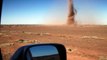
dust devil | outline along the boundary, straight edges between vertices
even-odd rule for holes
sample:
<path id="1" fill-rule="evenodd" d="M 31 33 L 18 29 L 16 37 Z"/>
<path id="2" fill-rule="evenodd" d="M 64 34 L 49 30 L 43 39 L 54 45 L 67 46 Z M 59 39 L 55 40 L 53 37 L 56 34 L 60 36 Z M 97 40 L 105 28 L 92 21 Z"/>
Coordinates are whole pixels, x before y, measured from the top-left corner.
<path id="1" fill-rule="evenodd" d="M 72 0 L 68 0 L 68 9 L 69 7 L 68 13 L 68 17 L 67 24 L 70 25 L 74 25 L 75 23 L 75 18 L 76 10 L 73 5 L 73 1 Z"/>

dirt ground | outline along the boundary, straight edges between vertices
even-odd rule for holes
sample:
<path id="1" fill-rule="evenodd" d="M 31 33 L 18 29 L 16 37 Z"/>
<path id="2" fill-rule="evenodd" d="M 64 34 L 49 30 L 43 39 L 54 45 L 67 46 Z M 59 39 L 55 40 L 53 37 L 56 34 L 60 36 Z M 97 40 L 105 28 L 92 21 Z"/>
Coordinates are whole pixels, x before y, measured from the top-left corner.
<path id="1" fill-rule="evenodd" d="M 44 25 L 46 26 L 40 25 L 3 25 L 1 26 L 0 27 L 0 47 L 2 51 L 4 60 L 9 60 L 12 55 L 16 50 L 17 49 L 21 46 L 29 44 L 33 44 L 48 43 L 59 43 L 63 44 L 66 48 L 67 52 L 67 60 L 107 60 L 107 26 L 81 26 L 83 25 L 79 26 L 48 26 Z"/>

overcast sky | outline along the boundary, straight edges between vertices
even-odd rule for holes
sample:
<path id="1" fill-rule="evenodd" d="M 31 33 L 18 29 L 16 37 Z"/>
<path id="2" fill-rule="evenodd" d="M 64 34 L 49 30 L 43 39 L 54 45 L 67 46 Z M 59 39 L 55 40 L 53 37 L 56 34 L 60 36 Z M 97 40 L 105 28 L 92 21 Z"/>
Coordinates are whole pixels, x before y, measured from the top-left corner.
<path id="1" fill-rule="evenodd" d="M 2 12 L 1 23 L 4 24 L 53 24 L 51 25 L 56 24 L 66 24 L 67 20 L 68 8 L 68 1 L 66 0 L 3 0 L 3 5 Z M 75 17 L 76 20 L 78 24 L 94 24 L 107 25 L 107 0 L 73 0 L 75 8 L 76 8 L 77 12 L 76 16 Z"/>

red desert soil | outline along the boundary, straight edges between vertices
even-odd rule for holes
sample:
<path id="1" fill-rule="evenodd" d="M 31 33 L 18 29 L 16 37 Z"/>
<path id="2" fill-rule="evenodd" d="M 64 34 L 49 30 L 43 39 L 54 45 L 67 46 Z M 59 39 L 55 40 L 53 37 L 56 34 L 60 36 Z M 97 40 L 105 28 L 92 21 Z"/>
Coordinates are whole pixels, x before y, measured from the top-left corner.
<path id="1" fill-rule="evenodd" d="M 0 26 L 0 47 L 2 50 L 4 60 L 9 60 L 12 55 L 16 50 L 17 49 L 21 46 L 29 44 L 33 44 L 46 43 L 60 43 L 64 45 L 65 45 L 67 52 L 67 60 L 105 60 L 103 59 L 107 60 L 107 26 L 50 26 L 34 25 L 4 25 Z"/>

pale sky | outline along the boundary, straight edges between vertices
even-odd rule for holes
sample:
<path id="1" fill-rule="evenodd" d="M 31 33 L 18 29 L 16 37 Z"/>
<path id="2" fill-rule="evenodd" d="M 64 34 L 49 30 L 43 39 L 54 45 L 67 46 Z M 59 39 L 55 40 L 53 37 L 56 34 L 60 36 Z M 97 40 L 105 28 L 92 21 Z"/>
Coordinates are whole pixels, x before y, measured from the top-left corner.
<path id="1" fill-rule="evenodd" d="M 52 24 L 50 25 L 59 24 L 66 24 L 67 20 L 68 10 L 68 1 L 66 0 L 3 0 L 3 6 L 2 11 L 1 24 Z M 74 5 L 76 10 L 77 10 L 77 14 L 76 14 L 75 18 L 78 24 L 94 24 L 103 25 L 107 25 L 107 0 L 73 0 Z"/>

